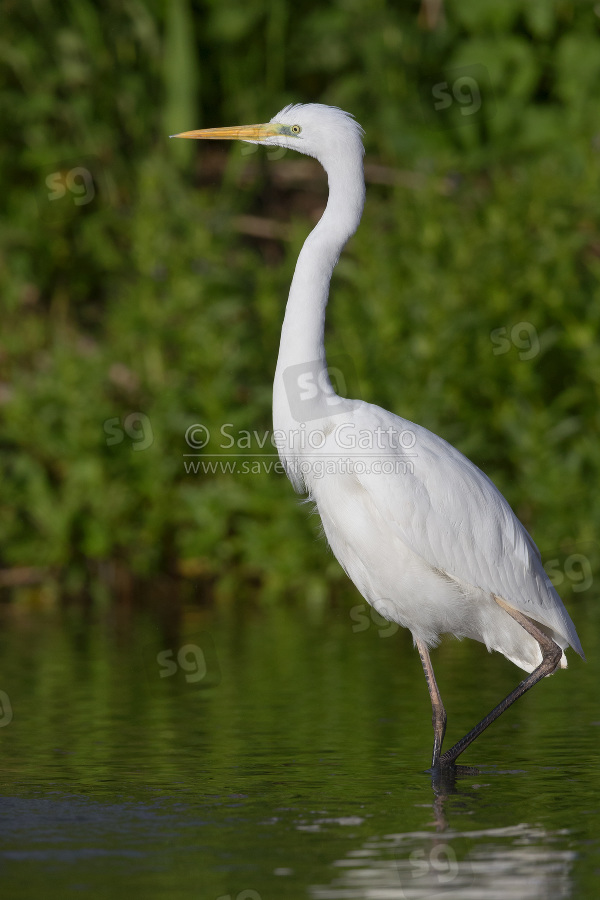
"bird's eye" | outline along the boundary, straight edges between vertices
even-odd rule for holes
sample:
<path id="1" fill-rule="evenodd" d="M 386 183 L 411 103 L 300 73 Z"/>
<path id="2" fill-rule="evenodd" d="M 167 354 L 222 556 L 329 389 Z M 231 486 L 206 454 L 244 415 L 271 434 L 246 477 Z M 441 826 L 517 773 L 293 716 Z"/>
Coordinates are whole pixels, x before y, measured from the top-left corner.
<path id="1" fill-rule="evenodd" d="M 301 126 L 294 124 L 296 125 L 292 125 L 290 131 L 294 134 L 298 134 L 302 131 Z"/>

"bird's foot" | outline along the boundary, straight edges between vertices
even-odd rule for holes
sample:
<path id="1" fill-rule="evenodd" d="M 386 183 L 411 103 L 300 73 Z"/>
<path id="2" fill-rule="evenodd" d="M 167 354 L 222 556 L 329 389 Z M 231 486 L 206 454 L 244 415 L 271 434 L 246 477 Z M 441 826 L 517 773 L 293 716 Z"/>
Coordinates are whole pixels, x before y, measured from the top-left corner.
<path id="1" fill-rule="evenodd" d="M 452 792 L 457 778 L 480 775 L 480 771 L 477 767 L 471 766 L 456 765 L 452 762 L 444 762 L 442 757 L 436 765 L 427 770 L 431 777 L 433 787 L 436 793 L 443 792 Z"/>

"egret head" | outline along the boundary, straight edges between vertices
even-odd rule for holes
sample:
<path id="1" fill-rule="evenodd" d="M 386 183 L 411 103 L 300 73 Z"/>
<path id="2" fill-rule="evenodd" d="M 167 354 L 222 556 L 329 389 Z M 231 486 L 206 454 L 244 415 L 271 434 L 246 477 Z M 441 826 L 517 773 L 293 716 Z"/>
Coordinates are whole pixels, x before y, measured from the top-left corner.
<path id="1" fill-rule="evenodd" d="M 205 129 L 181 133 L 172 137 L 220 140 L 238 140 L 250 143 L 291 149 L 316 158 L 326 169 L 348 156 L 362 158 L 363 152 L 362 138 L 363 130 L 351 115 L 338 108 L 320 104 L 297 104 L 287 106 L 265 124 Z"/>

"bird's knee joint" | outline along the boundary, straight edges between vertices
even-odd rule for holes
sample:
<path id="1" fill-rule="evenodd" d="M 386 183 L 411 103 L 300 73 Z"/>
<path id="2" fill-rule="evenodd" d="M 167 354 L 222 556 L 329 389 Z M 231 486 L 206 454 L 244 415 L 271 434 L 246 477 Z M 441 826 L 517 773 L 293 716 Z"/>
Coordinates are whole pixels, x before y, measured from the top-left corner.
<path id="1" fill-rule="evenodd" d="M 559 665 L 562 658 L 562 649 L 552 640 L 551 646 L 546 649 L 543 654 L 544 660 L 551 667 L 551 671 L 554 672 Z"/>
<path id="2" fill-rule="evenodd" d="M 444 708 L 440 709 L 433 709 L 432 718 L 432 723 L 435 729 L 438 723 L 445 727 L 447 719 L 447 715 Z"/>

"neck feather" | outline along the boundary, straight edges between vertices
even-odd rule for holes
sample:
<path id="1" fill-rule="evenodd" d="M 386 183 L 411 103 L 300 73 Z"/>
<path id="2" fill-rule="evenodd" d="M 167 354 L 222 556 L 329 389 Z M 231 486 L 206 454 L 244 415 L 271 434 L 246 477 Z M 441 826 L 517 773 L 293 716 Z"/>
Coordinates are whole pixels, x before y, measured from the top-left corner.
<path id="1" fill-rule="evenodd" d="M 361 151 L 343 167 L 326 167 L 329 183 L 328 203 L 321 219 L 305 241 L 297 262 L 290 290 L 283 324 L 274 386 L 273 407 L 275 429 L 288 429 L 299 422 L 317 419 L 319 399 L 313 408 L 301 402 L 303 396 L 310 397 L 311 385 L 318 385 L 332 393 L 326 369 L 324 341 L 325 316 L 332 273 L 344 246 L 359 224 L 364 204 L 365 191 Z M 297 388 L 299 396 L 290 396 Z M 303 420 L 303 409 L 307 415 Z"/>

